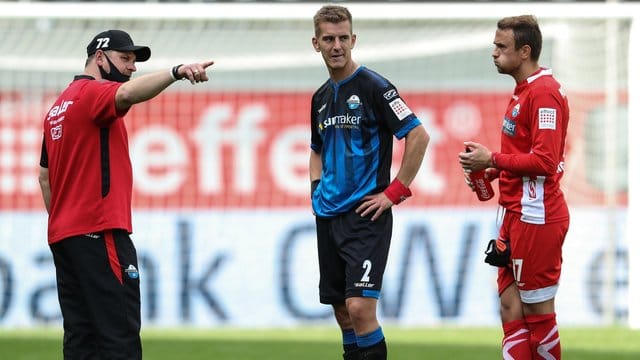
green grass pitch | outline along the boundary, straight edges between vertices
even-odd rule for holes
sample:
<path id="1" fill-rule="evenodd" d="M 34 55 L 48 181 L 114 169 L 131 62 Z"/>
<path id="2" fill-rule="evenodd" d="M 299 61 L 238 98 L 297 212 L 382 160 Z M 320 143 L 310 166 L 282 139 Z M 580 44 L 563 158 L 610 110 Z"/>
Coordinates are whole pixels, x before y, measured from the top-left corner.
<path id="1" fill-rule="evenodd" d="M 316 360 L 341 359 L 340 335 L 336 327 L 303 327 L 287 329 L 253 329 L 249 330 L 221 328 L 215 329 L 145 329 L 142 334 L 145 359 L 154 360 L 185 359 L 194 360 L 205 359 L 228 360 L 291 360 L 295 359 Z M 426 328 L 400 328 L 386 325 L 384 329 L 388 344 L 389 360 L 409 360 L 416 359 L 495 360 L 501 358 L 500 348 L 501 332 L 499 328 L 440 327 Z M 620 327 L 590 328 L 565 327 L 560 329 L 563 352 L 563 358 L 585 360 L 597 359 L 610 360 L 640 359 L 640 332 Z M 19 330 L 0 329 L 1 359 L 31 360 L 61 359 L 61 330 L 55 329 Z"/>

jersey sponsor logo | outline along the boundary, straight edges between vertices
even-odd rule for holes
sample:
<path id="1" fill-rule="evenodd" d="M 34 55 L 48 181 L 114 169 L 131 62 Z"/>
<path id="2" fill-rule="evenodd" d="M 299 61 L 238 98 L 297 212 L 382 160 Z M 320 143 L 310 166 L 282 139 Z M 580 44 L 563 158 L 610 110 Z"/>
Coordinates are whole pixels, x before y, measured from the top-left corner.
<path id="1" fill-rule="evenodd" d="M 412 113 L 411 109 L 406 105 L 402 99 L 398 98 L 390 102 L 389 105 L 399 120 L 402 120 L 408 116 Z"/>
<path id="2" fill-rule="evenodd" d="M 361 116 L 353 116 L 348 114 L 344 115 L 335 116 L 325 119 L 322 124 L 319 125 L 321 130 L 333 126 L 340 128 L 358 128 L 361 120 Z"/>
<path id="3" fill-rule="evenodd" d="M 542 130 L 543 129 L 547 129 L 556 130 L 556 109 L 552 108 L 539 108 L 538 113 L 538 119 L 539 123 L 538 128 Z"/>
<path id="4" fill-rule="evenodd" d="M 69 106 L 73 104 L 73 101 L 64 101 L 59 105 L 57 105 L 51 108 L 48 114 L 47 121 L 50 121 L 52 117 L 55 117 L 60 115 L 64 113 L 69 107 Z"/>
<path id="5" fill-rule="evenodd" d="M 505 117 L 503 120 L 502 132 L 511 137 L 515 136 L 516 130 L 516 125 L 515 121 Z"/>
<path id="6" fill-rule="evenodd" d="M 60 124 L 50 129 L 51 133 L 52 140 L 59 140 L 62 136 L 62 124 Z"/>
<path id="7" fill-rule="evenodd" d="M 396 89 L 391 89 L 384 93 L 383 96 L 386 100 L 390 100 L 395 97 L 398 96 Z"/>
<path id="8" fill-rule="evenodd" d="M 361 106 L 361 102 L 358 96 L 356 95 L 351 95 L 347 101 L 346 100 L 347 105 L 350 110 L 354 110 Z"/>

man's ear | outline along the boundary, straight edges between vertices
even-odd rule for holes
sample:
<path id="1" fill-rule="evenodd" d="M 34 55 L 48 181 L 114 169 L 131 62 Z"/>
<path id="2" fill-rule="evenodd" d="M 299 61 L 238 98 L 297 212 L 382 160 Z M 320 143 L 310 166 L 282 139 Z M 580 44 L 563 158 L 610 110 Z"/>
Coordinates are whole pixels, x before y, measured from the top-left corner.
<path id="1" fill-rule="evenodd" d="M 522 60 L 529 59 L 531 55 L 531 47 L 528 45 L 524 45 L 519 49 L 521 56 Z"/>
<path id="2" fill-rule="evenodd" d="M 102 66 L 104 61 L 104 52 L 101 50 L 97 50 L 94 55 L 95 57 L 96 64 L 99 66 Z"/>
<path id="3" fill-rule="evenodd" d="M 313 37 L 312 40 L 312 44 L 316 52 L 320 52 L 320 49 L 318 41 L 316 37 Z"/>

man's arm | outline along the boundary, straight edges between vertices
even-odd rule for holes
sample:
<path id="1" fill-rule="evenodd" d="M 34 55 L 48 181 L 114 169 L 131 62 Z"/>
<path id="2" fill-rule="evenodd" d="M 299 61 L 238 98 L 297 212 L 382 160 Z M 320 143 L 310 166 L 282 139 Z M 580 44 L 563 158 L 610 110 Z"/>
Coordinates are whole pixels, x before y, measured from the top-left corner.
<path id="1" fill-rule="evenodd" d="M 428 134 L 423 126 L 419 125 L 412 129 L 405 137 L 405 148 L 400 168 L 395 180 L 389 185 L 385 191 L 377 194 L 369 195 L 364 197 L 364 202 L 355 211 L 363 217 L 373 213 L 371 220 L 374 221 L 386 210 L 391 207 L 394 203 L 398 203 L 411 194 L 408 187 L 415 177 L 420 167 L 430 139 Z"/>
<path id="2" fill-rule="evenodd" d="M 309 165 L 309 170 L 311 189 L 311 194 L 312 194 L 320 180 L 322 172 L 322 165 L 321 158 L 320 154 L 313 150 L 311 150 Z"/>
<path id="3" fill-rule="evenodd" d="M 430 138 L 423 125 L 421 125 L 412 129 L 405 137 L 405 148 L 400 168 L 396 177 L 401 183 L 407 187 L 409 186 L 415 177 L 422 163 Z"/>
<path id="4" fill-rule="evenodd" d="M 531 133 L 531 151 L 527 153 L 511 154 L 490 151 L 486 146 L 473 142 L 464 142 L 465 147 L 471 152 L 459 154 L 460 162 L 464 169 L 475 171 L 487 168 L 495 168 L 508 171 L 515 174 L 534 176 L 551 176 L 557 172 L 557 168 L 562 157 L 562 147 L 565 137 L 563 122 L 564 116 L 564 108 L 559 100 L 549 94 L 543 94 L 535 98 L 532 106 L 536 117 L 532 120 Z M 554 110 L 553 121 L 553 128 L 539 128 L 539 108 Z"/>
<path id="5" fill-rule="evenodd" d="M 310 181 L 319 180 L 321 177 L 322 169 L 322 165 L 321 158 L 320 154 L 313 150 L 311 150 L 309 166 L 309 169 Z"/>
<path id="6" fill-rule="evenodd" d="M 146 101 L 156 96 L 174 82 L 176 81 L 172 75 L 172 71 L 161 70 L 134 78 L 122 84 L 118 89 L 115 96 L 117 110 L 125 110 L 135 104 Z M 187 79 L 193 84 L 206 81 L 209 79 L 206 73 L 206 68 L 212 65 L 214 61 L 206 61 L 206 62 L 184 65 L 180 65 L 176 70 L 177 79 Z"/>
<path id="7" fill-rule="evenodd" d="M 50 208 L 51 192 L 49 180 L 49 169 L 44 167 L 40 167 L 39 176 L 39 182 L 44 202 L 47 212 L 50 213 Z"/>

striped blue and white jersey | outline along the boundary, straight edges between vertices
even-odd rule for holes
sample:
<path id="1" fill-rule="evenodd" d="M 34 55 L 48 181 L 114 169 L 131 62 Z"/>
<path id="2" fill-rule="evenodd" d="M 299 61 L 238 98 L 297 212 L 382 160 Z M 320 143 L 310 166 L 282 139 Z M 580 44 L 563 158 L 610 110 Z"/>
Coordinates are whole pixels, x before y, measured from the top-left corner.
<path id="1" fill-rule="evenodd" d="M 312 196 L 312 204 L 315 215 L 323 217 L 329 217 L 351 211 L 366 195 L 383 191 L 390 184 L 390 172 L 393 149 L 393 136 L 401 140 L 415 127 L 421 125 L 420 121 L 402 99 L 394 85 L 385 78 L 362 65 L 348 78 L 336 83 L 329 79 L 313 94 L 311 108 L 311 149 L 321 155 L 322 167 L 321 181 Z"/>

